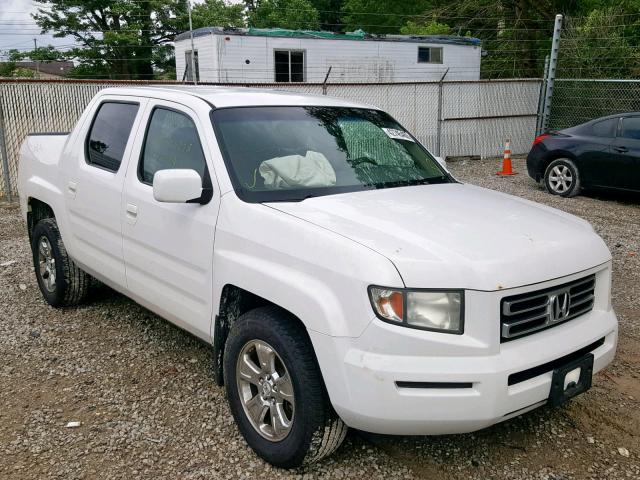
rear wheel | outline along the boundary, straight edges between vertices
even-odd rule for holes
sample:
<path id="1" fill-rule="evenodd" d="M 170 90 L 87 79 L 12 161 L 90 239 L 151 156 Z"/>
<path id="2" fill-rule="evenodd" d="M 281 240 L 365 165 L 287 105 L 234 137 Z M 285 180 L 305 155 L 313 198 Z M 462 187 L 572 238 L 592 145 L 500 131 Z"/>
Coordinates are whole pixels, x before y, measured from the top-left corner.
<path id="1" fill-rule="evenodd" d="M 263 459 L 276 466 L 290 468 L 314 462 L 332 453 L 340 446 L 348 429 L 331 407 L 311 345 L 305 330 L 293 316 L 276 307 L 263 307 L 246 313 L 235 322 L 230 332 L 224 351 L 224 373 L 226 390 L 231 410 L 241 432 L 250 447 Z"/>
<path id="2" fill-rule="evenodd" d="M 55 307 L 69 306 L 78 304 L 85 298 L 92 278 L 83 271 L 69 258 L 61 238 L 55 219 L 47 218 L 37 223 L 33 230 L 32 241 L 33 260 L 38 284 L 43 296 L 48 303 Z"/>
<path id="3" fill-rule="evenodd" d="M 570 159 L 562 158 L 551 162 L 545 171 L 544 180 L 546 188 L 549 192 L 555 195 L 559 195 L 565 197 L 572 197 L 578 195 L 581 189 L 580 182 L 579 172 L 574 162 Z"/>

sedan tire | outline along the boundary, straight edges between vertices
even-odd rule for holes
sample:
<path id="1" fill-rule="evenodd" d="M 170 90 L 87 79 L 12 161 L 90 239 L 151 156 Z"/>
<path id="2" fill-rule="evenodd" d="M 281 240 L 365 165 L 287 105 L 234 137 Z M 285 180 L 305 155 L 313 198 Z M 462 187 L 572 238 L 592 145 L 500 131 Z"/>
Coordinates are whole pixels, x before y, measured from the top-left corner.
<path id="1" fill-rule="evenodd" d="M 579 194 L 581 190 L 579 172 L 575 164 L 572 160 L 565 158 L 561 158 L 553 161 L 549 164 L 545 171 L 544 178 L 545 187 L 549 193 L 565 197 L 573 197 Z"/>
<path id="2" fill-rule="evenodd" d="M 331 406 L 307 332 L 295 317 L 279 307 L 260 307 L 241 316 L 232 327 L 224 349 L 224 381 L 231 410 L 240 431 L 251 448 L 262 458 L 273 465 L 284 468 L 292 468 L 317 461 L 335 451 L 344 439 L 348 428 L 337 415 Z"/>

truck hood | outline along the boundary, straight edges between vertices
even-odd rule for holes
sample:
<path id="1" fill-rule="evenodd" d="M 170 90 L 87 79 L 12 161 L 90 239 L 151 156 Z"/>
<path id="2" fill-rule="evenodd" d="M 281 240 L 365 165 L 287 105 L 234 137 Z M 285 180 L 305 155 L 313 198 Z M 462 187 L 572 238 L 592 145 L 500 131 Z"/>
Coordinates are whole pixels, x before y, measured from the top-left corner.
<path id="1" fill-rule="evenodd" d="M 576 273 L 609 261 L 611 257 L 609 250 L 587 221 L 558 210 L 512 196 L 474 186 L 461 184 L 438 184 L 365 191 L 312 198 L 299 202 L 268 203 L 271 207 L 349 238 L 384 255 L 394 263 L 407 287 L 422 288 L 460 288 L 492 291 L 532 284 Z"/>

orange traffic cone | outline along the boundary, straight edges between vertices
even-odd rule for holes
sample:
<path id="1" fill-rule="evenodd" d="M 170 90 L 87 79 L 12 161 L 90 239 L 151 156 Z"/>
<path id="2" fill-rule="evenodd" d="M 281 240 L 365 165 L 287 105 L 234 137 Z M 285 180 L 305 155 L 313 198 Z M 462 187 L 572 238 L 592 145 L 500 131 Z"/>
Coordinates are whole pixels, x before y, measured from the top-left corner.
<path id="1" fill-rule="evenodd" d="M 502 170 L 496 173 L 500 176 L 505 176 L 516 175 L 517 173 L 512 170 L 511 153 L 510 144 L 510 140 L 507 140 L 505 144 Z"/>

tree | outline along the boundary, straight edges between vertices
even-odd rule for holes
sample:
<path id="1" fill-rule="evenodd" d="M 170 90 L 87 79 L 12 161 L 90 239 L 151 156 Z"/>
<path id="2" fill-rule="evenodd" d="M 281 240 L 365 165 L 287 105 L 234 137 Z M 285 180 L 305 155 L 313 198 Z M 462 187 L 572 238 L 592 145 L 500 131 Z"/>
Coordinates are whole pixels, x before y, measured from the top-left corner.
<path id="1" fill-rule="evenodd" d="M 258 0 L 253 7 L 249 9 L 248 22 L 251 27 L 262 28 L 278 28 L 312 30 L 318 30 L 320 26 L 318 11 L 309 0 Z"/>
<path id="2" fill-rule="evenodd" d="M 563 77 L 574 78 L 638 78 L 640 74 L 640 21 L 636 15 L 625 15 L 621 9 L 616 7 L 610 7 L 602 9 L 594 9 L 585 17 L 573 18 L 569 17 L 565 23 L 565 32 L 563 36 L 559 58 L 558 74 Z"/>
<path id="3" fill-rule="evenodd" d="M 76 59 L 80 64 L 78 70 L 90 76 L 100 76 L 119 79 L 152 79 L 154 74 L 154 68 L 164 68 L 171 57 L 171 48 L 168 44 L 176 34 L 187 29 L 186 0 L 34 0 L 41 6 L 33 17 L 43 32 L 53 32 L 55 37 L 72 36 L 78 45 L 64 52 L 58 51 L 58 59 Z M 25 54 L 30 57 L 38 51 Z"/>
<path id="4" fill-rule="evenodd" d="M 415 16 L 421 14 L 432 6 L 432 0 L 397 1 L 381 0 L 346 0 L 342 8 L 342 19 L 344 30 L 349 31 L 360 29 L 370 33 L 389 34 L 397 34 L 404 25 Z"/>
<path id="5" fill-rule="evenodd" d="M 229 4 L 222 0 L 205 0 L 204 3 L 194 5 L 192 11 L 193 28 L 198 28 L 211 26 L 234 27 L 244 27 L 244 14 L 243 16 L 244 6 L 241 4 Z"/>
<path id="6" fill-rule="evenodd" d="M 453 33 L 452 28 L 447 24 L 434 21 L 428 23 L 420 24 L 412 21 L 408 21 L 407 24 L 400 29 L 400 33 L 408 35 L 448 35 Z"/>
<path id="7" fill-rule="evenodd" d="M 322 30 L 337 32 L 343 31 L 341 21 L 341 10 L 346 0 L 310 0 L 312 5 L 317 9 L 319 18 L 320 26 Z"/>

